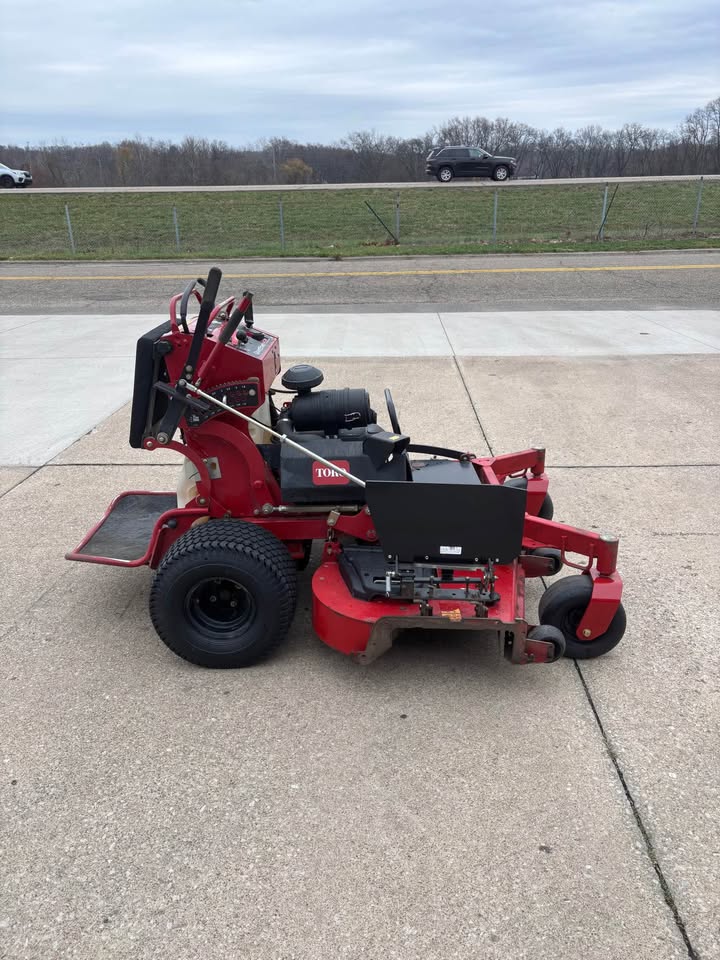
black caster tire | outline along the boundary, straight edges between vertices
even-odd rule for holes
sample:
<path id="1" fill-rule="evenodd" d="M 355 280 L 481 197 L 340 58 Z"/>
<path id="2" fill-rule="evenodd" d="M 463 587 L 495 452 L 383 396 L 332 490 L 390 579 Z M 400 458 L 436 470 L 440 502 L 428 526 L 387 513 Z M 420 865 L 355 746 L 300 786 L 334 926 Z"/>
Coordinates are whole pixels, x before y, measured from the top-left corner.
<path id="1" fill-rule="evenodd" d="M 561 551 L 555 548 L 548 548 L 540 547 L 532 550 L 530 555 L 544 557 L 553 560 L 553 566 L 546 576 L 554 576 L 558 574 L 563 567 L 563 563 L 561 557 Z"/>
<path id="2" fill-rule="evenodd" d="M 554 657 L 548 662 L 555 662 L 565 655 L 566 643 L 564 635 L 558 628 L 546 624 L 542 624 L 530 630 L 528 634 L 528 639 L 552 643 L 554 647 Z"/>
<path id="3" fill-rule="evenodd" d="M 606 632 L 595 639 L 584 642 L 578 639 L 576 630 L 587 608 L 592 592 L 592 582 L 589 576 L 578 575 L 564 578 L 553 583 L 544 593 L 539 604 L 539 617 L 541 624 L 557 627 L 564 634 L 566 646 L 564 656 L 575 659 L 591 659 L 604 655 L 615 647 L 623 637 L 626 627 L 626 615 L 621 602 Z"/>
<path id="4" fill-rule="evenodd" d="M 296 567 L 285 545 L 272 534 L 253 524 L 224 519 L 210 521 L 189 530 L 172 545 L 161 562 L 151 589 L 150 613 L 153 624 L 162 641 L 177 655 L 191 663 L 210 668 L 230 668 L 247 667 L 268 657 L 285 639 L 293 618 L 297 596 Z"/>

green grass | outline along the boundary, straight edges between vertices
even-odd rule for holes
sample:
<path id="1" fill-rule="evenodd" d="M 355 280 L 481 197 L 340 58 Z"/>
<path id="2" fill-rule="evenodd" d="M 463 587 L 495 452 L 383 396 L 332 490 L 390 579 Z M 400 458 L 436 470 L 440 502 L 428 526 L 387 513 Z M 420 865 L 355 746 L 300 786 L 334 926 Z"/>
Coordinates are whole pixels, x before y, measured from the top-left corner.
<path id="1" fill-rule="evenodd" d="M 557 250 L 642 249 L 720 245 L 720 182 L 705 182 L 697 231 L 693 234 L 698 182 L 621 184 L 610 206 L 602 244 L 597 241 L 603 202 L 603 185 L 480 188 L 474 185 L 444 189 L 394 189 L 122 194 L 3 194 L 0 198 L 0 259 L 138 259 L 183 257 L 222 258 L 249 256 L 303 255 L 341 257 L 368 254 L 466 253 Z M 367 201 L 394 232 L 397 200 L 400 208 L 400 246 L 395 246 L 363 201 Z M 69 205 L 76 247 L 74 257 L 70 248 L 64 205 Z M 496 239 L 492 242 L 493 204 L 496 191 L 498 199 Z M 176 207 L 180 233 L 180 248 L 175 241 L 172 207 Z M 279 200 L 283 205 L 285 244 L 280 243 Z"/>

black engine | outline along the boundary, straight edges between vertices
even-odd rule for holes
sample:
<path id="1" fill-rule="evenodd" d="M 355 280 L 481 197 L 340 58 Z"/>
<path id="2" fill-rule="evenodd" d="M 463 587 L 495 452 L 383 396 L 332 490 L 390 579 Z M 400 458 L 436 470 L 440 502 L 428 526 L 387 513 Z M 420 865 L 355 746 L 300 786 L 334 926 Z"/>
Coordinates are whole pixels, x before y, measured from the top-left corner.
<path id="1" fill-rule="evenodd" d="M 349 388 L 311 392 L 324 378 L 317 368 L 303 364 L 290 368 L 282 379 L 283 386 L 298 394 L 280 411 L 275 428 L 310 450 L 363 480 L 378 479 L 403 481 L 409 479 L 409 467 L 405 452 L 410 438 L 397 433 L 392 434 L 380 427 L 366 390 Z M 341 474 L 311 459 L 289 445 L 282 444 L 279 451 L 279 471 L 283 500 L 287 503 L 331 503 L 363 502 L 363 491 Z M 273 453 L 277 457 L 277 444 Z"/>
<path id="2" fill-rule="evenodd" d="M 363 427 L 377 422 L 377 415 L 370 405 L 370 399 L 366 390 L 345 388 L 341 389 L 302 393 L 292 401 L 289 410 L 289 415 L 295 431 L 310 431 L 321 430 L 330 436 L 343 429 Z"/>

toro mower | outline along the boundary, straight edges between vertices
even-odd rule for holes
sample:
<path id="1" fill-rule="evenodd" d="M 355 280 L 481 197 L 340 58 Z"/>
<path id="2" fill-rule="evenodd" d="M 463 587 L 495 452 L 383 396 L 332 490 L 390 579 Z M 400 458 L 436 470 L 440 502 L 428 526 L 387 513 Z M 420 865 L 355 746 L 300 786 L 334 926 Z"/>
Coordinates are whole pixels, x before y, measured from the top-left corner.
<path id="1" fill-rule="evenodd" d="M 621 579 L 616 569 L 617 539 L 553 522 L 543 448 L 490 457 L 417 443 L 404 434 L 389 390 L 384 391 L 388 429 L 381 426 L 365 389 L 321 389 L 323 372 L 307 363 L 288 368 L 275 388 L 281 368 L 278 338 L 255 325 L 252 293 L 215 302 L 222 273 L 213 267 L 205 280 L 194 280 L 170 302 L 170 319 L 141 337 L 137 344 L 129 445 L 149 451 L 171 448 L 185 457 L 176 492 L 122 492 L 67 559 L 128 567 L 147 565 L 156 571 L 150 594 L 150 616 L 160 638 L 175 654 L 203 667 L 246 667 L 268 656 L 287 636 L 295 612 L 297 572 L 309 563 L 313 541 L 321 542 L 320 560 L 312 576 L 313 627 L 323 642 L 365 664 L 377 659 L 404 629 L 470 630 L 493 635 L 505 657 L 517 664 L 554 662 L 562 656 L 589 658 L 605 654 L 619 642 L 625 630 Z M 543 594 L 536 625 L 525 616 L 525 579 L 556 575 L 565 564 L 581 572 L 555 581 Z M 200 303 L 197 315 L 188 318 L 190 302 Z"/>

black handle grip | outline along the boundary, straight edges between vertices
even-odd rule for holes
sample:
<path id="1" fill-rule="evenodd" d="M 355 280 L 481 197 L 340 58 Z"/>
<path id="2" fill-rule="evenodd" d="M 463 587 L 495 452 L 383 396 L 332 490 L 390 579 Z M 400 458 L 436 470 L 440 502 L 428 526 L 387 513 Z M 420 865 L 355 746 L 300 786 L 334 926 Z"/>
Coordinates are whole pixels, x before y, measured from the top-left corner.
<path id="1" fill-rule="evenodd" d="M 180 305 L 180 321 L 185 333 L 188 333 L 187 318 L 188 307 L 190 298 L 198 281 L 194 280 L 188 284 L 183 293 Z"/>
<path id="2" fill-rule="evenodd" d="M 218 339 L 220 343 L 224 344 L 228 343 L 233 333 L 239 328 L 240 322 L 244 319 L 247 326 L 248 323 L 248 315 L 252 313 L 252 293 L 245 291 L 241 302 L 236 306 L 229 319 L 221 331 Z M 247 335 L 238 331 L 238 339 L 243 342 L 247 341 Z"/>
<path id="3" fill-rule="evenodd" d="M 247 328 L 252 328 L 254 322 L 253 305 L 252 301 L 253 293 L 248 290 L 243 292 L 243 297 L 250 297 L 250 304 L 245 314 L 245 324 Z"/>
<path id="4" fill-rule="evenodd" d="M 210 269 L 205 285 L 201 307 L 209 305 L 211 310 L 214 305 L 222 277 L 222 271 L 218 268 L 214 267 Z"/>
<path id="5" fill-rule="evenodd" d="M 240 307 L 236 307 L 223 327 L 218 338 L 218 341 L 223 344 L 227 344 L 243 318 L 244 312 Z"/>
<path id="6" fill-rule="evenodd" d="M 220 283 L 222 277 L 222 273 L 219 268 L 212 267 L 209 271 L 197 319 L 195 331 L 196 336 L 200 330 L 200 340 L 206 335 L 210 314 L 214 306 Z"/>
<path id="7" fill-rule="evenodd" d="M 192 341 L 186 362 L 185 373 L 187 377 L 192 377 L 200 355 L 201 347 L 207 331 L 210 315 L 214 306 L 222 275 L 221 270 L 213 266 L 208 274 Z"/>

